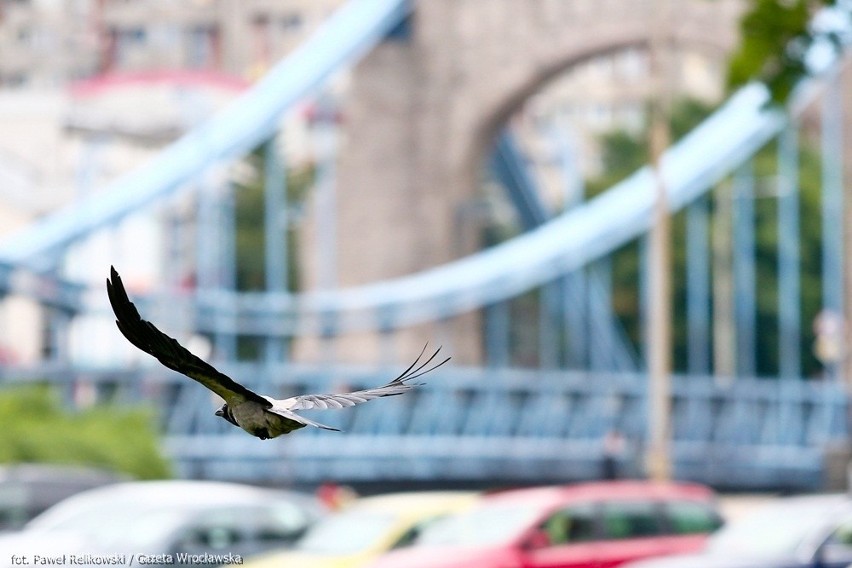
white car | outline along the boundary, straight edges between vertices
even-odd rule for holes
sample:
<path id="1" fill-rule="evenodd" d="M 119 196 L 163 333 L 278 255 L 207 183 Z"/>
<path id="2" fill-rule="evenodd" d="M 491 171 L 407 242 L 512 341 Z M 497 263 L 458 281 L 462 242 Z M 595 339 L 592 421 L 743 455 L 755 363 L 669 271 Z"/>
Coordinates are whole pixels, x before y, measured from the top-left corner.
<path id="1" fill-rule="evenodd" d="M 11 566 L 53 564 L 79 566 L 113 564 L 127 565 L 132 555 L 133 565 L 156 562 L 163 564 L 202 565 L 232 563 L 252 554 L 291 545 L 325 510 L 313 496 L 229 483 L 202 481 L 149 481 L 120 483 L 80 493 L 61 502 L 34 519 L 20 532 L 0 536 L 1 563 Z"/>
<path id="2" fill-rule="evenodd" d="M 752 514 L 727 524 L 711 536 L 704 551 L 694 554 L 673 556 L 624 564 L 621 568 L 845 568 L 852 560 L 852 499 L 848 495 L 835 494 L 784 498 L 763 507 Z"/>

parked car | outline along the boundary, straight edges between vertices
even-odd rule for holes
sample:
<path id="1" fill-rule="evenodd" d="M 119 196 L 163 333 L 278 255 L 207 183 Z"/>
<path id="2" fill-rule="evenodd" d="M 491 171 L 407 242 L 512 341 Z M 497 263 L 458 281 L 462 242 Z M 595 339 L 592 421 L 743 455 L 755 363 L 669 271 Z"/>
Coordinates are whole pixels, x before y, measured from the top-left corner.
<path id="1" fill-rule="evenodd" d="M 198 481 L 149 481 L 120 483 L 80 493 L 61 502 L 34 519 L 20 532 L 0 536 L 1 564 L 22 556 L 48 558 L 64 556 L 65 563 L 83 566 L 100 555 L 135 554 L 139 562 L 154 555 L 171 555 L 171 562 L 166 556 L 161 563 L 193 564 L 177 558 L 177 554 L 198 555 L 247 555 L 292 544 L 325 510 L 313 496 L 229 483 Z M 78 561 L 69 558 L 76 554 Z"/>
<path id="2" fill-rule="evenodd" d="M 675 568 L 844 568 L 852 562 L 852 499 L 846 494 L 784 498 L 764 506 L 757 511 L 727 525 L 709 539 L 706 548 L 700 553 L 632 563 L 623 568 Z"/>
<path id="3" fill-rule="evenodd" d="M 722 524 L 713 492 L 706 487 L 692 484 L 663 484 L 622 481 L 510 490 L 484 496 L 472 509 L 437 522 L 426 528 L 413 546 L 405 550 L 393 551 L 379 559 L 371 568 L 608 568 L 639 558 L 697 550 L 702 547 L 708 535 Z"/>
<path id="4" fill-rule="evenodd" d="M 122 481 L 129 481 L 129 476 L 106 470 L 88 467 L 52 464 L 13 464 L 0 467 L 0 532 L 19 530 L 31 519 L 58 502 L 76 493 L 97 487 Z"/>
<path id="5" fill-rule="evenodd" d="M 442 517 L 469 507 L 476 501 L 477 494 L 473 492 L 445 491 L 441 492 L 420 492 L 391 494 L 360 498 L 342 510 L 329 515 L 316 523 L 295 545 L 292 550 L 260 556 L 245 563 L 245 568 L 275 568 L 291 566 L 301 568 L 354 568 L 364 566 L 381 554 L 388 550 L 407 546 L 417 537 L 424 527 Z"/>

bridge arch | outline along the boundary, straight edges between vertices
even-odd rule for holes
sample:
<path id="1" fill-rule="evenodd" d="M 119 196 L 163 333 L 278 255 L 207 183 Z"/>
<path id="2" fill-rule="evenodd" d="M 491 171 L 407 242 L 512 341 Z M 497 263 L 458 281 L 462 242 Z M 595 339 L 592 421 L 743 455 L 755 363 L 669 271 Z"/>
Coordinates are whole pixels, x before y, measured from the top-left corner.
<path id="1" fill-rule="evenodd" d="M 466 154 L 465 167 L 471 169 L 468 175 L 472 177 L 481 166 L 497 134 L 515 112 L 530 98 L 572 68 L 600 57 L 613 56 L 632 49 L 648 51 L 650 40 L 647 29 L 636 26 L 628 30 L 623 30 L 621 37 L 595 37 L 588 44 L 566 53 L 553 52 L 553 61 L 527 68 L 524 74 L 494 90 L 503 96 L 495 100 L 490 108 L 483 108 L 479 125 L 473 129 Z M 677 28 L 663 40 L 676 49 L 705 53 L 723 60 L 730 47 L 721 43 L 720 38 L 704 28 L 699 34 L 690 35 Z"/>
<path id="2" fill-rule="evenodd" d="M 345 109 L 344 140 L 338 171 L 336 235 L 339 286 L 355 286 L 406 275 L 468 255 L 481 246 L 467 214 L 476 209 L 481 164 L 499 126 L 519 104 L 549 80 L 576 63 L 633 46 L 646 46 L 653 19 L 651 1 L 606 0 L 601 2 L 478 2 L 474 0 L 434 0 L 416 2 L 408 39 L 384 42 L 355 68 Z M 692 0 L 674 5 L 677 26 L 670 42 L 720 53 L 734 46 L 740 1 L 727 0 L 708 6 L 700 0 Z M 460 323 L 453 335 L 467 353 L 479 354 L 481 347 L 476 324 Z M 318 279 L 307 260 L 306 288 L 315 287 Z M 395 239 L 389 240 L 386 232 L 364 230 L 371 226 L 391 228 Z M 357 342 L 343 352 L 357 356 L 365 347 Z M 424 339 L 415 333 L 411 347 Z M 376 252 L 366 259 L 363 251 Z"/>

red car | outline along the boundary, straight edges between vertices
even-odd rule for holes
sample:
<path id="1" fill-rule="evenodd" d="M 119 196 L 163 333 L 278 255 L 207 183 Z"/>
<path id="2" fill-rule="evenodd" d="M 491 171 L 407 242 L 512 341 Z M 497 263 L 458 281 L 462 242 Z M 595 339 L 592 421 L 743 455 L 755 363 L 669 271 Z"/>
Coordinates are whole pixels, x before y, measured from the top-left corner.
<path id="1" fill-rule="evenodd" d="M 608 568 L 641 558 L 701 550 L 707 536 L 722 524 L 713 492 L 704 486 L 692 484 L 663 484 L 635 481 L 623 481 L 509 490 L 485 496 L 478 505 L 464 513 L 443 519 L 425 528 L 413 547 L 392 552 L 380 558 L 371 568 Z"/>

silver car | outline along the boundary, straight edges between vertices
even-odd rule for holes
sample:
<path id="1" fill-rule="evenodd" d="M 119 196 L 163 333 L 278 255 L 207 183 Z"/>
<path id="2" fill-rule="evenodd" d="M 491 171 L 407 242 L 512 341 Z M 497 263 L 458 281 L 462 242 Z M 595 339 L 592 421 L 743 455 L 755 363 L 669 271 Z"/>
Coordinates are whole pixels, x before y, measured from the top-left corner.
<path id="1" fill-rule="evenodd" d="M 763 507 L 752 514 L 727 524 L 711 536 L 704 551 L 696 554 L 680 555 L 625 564 L 621 568 L 845 568 L 852 560 L 852 498 L 847 495 L 834 494 L 784 498 Z"/>

